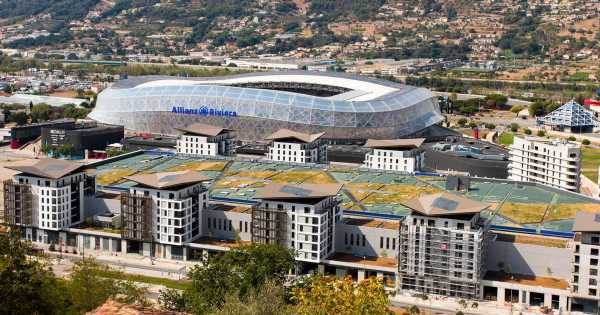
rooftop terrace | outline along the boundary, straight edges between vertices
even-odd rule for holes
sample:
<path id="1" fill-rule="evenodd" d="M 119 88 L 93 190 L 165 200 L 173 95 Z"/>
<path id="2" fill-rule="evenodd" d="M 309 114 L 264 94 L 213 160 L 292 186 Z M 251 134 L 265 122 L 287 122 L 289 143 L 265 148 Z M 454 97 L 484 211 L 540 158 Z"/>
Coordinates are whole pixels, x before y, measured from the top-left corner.
<path id="1" fill-rule="evenodd" d="M 253 197 L 259 189 L 270 183 L 295 184 L 326 184 L 341 183 L 343 187 L 337 196 L 343 209 L 353 215 L 363 215 L 372 219 L 401 217 L 411 211 L 402 204 L 412 198 L 427 194 L 445 192 L 446 178 L 434 176 L 406 176 L 388 172 L 312 167 L 278 163 L 220 160 L 210 160 L 146 152 L 121 159 L 105 161 L 96 165 L 97 184 L 106 189 L 116 191 L 126 189 L 135 184 L 124 177 L 128 176 L 169 171 L 195 170 L 212 179 L 213 183 L 210 193 L 211 199 L 227 203 L 250 204 L 254 202 Z M 528 233 L 544 230 L 561 233 L 571 232 L 576 211 L 600 213 L 600 202 L 581 195 L 551 188 L 508 181 L 485 179 L 472 179 L 470 191 L 460 194 L 473 200 L 490 204 L 489 209 L 483 212 L 482 216 L 491 220 L 493 225 L 514 230 L 518 232 L 527 229 Z"/>

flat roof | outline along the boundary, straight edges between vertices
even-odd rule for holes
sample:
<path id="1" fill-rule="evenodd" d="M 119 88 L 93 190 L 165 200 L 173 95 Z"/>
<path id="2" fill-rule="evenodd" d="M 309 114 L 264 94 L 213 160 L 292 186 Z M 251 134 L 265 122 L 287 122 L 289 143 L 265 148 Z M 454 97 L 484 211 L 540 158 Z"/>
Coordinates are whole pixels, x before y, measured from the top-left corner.
<path id="1" fill-rule="evenodd" d="M 267 185 L 256 193 L 253 198 L 256 199 L 308 199 L 323 198 L 332 196 L 336 196 L 342 187 L 342 184 L 278 184 L 272 183 Z"/>
<path id="2" fill-rule="evenodd" d="M 368 139 L 364 147 L 371 148 L 417 148 L 421 146 L 424 142 L 426 138 L 415 138 L 413 139 L 394 139 L 386 140 Z"/>
<path id="3" fill-rule="evenodd" d="M 351 263 L 370 265 L 382 267 L 397 267 L 398 263 L 397 259 L 393 258 L 375 257 L 358 257 L 351 254 L 346 253 L 334 252 L 327 260 L 332 260 Z"/>
<path id="4" fill-rule="evenodd" d="M 220 134 L 224 132 L 233 131 L 222 127 L 214 126 L 200 123 L 196 123 L 187 126 L 183 128 L 175 128 L 175 129 L 186 133 L 190 133 L 199 135 L 212 137 Z"/>
<path id="5" fill-rule="evenodd" d="M 298 132 L 287 129 L 281 129 L 267 137 L 266 136 L 266 140 L 276 140 L 292 138 L 296 139 L 302 142 L 309 143 L 314 141 L 322 137 L 325 133 L 325 132 L 314 134 L 310 134 Z"/>
<path id="6" fill-rule="evenodd" d="M 440 192 L 442 193 L 430 194 L 411 199 L 403 203 L 403 205 L 421 214 L 429 216 L 445 216 L 452 215 L 473 214 L 478 213 L 488 208 L 489 204 L 476 201 L 470 199 L 445 192 Z"/>
<path id="7" fill-rule="evenodd" d="M 575 232 L 600 232 L 600 213 L 594 213 L 590 212 L 578 211 L 575 216 L 575 219 L 572 231 Z"/>
<path id="8" fill-rule="evenodd" d="M 165 172 L 150 174 L 145 174 L 123 177 L 126 179 L 142 185 L 154 188 L 161 189 L 188 184 L 192 184 L 210 180 L 212 179 L 196 171 L 188 170 L 187 171 L 171 172 Z"/>
<path id="9" fill-rule="evenodd" d="M 345 219 L 343 223 L 350 225 L 367 227 L 378 228 L 397 230 L 399 230 L 400 226 L 400 221 L 388 221 L 366 218 L 355 218 L 351 217 Z"/>
<path id="10" fill-rule="evenodd" d="M 78 170 L 84 166 L 83 164 L 71 161 L 48 158 L 38 160 L 35 164 L 31 165 L 10 165 L 5 167 L 9 169 L 14 170 L 31 175 L 44 178 L 55 179 L 63 177 Z"/>
<path id="11" fill-rule="evenodd" d="M 483 279 L 491 281 L 498 281 L 531 286 L 538 286 L 555 289 L 567 290 L 569 286 L 568 282 L 562 279 L 549 277 L 539 277 L 531 275 L 516 274 L 512 274 L 496 271 L 487 271 Z"/>

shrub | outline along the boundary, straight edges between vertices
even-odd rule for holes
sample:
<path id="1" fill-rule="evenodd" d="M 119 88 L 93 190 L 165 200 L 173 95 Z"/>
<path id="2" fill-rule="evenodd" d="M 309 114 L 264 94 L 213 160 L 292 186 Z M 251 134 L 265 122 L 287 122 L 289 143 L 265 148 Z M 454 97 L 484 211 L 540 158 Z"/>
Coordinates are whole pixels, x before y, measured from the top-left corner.
<path id="1" fill-rule="evenodd" d="M 494 130 L 496 127 L 496 125 L 492 123 L 486 123 L 485 126 L 485 128 L 492 130 Z"/>
<path id="2" fill-rule="evenodd" d="M 590 141 L 587 139 L 583 139 L 582 142 L 583 145 L 590 145 Z"/>
<path id="3" fill-rule="evenodd" d="M 537 135 L 539 137 L 544 137 L 546 134 L 544 130 L 538 130 Z"/>
<path id="4" fill-rule="evenodd" d="M 49 251 L 53 251 L 52 252 L 56 251 L 56 248 L 54 242 L 52 242 L 49 247 Z"/>
<path id="5" fill-rule="evenodd" d="M 532 133 L 533 132 L 529 129 L 527 127 L 524 131 L 525 134 L 527 135 L 531 135 Z"/>
<path id="6" fill-rule="evenodd" d="M 475 121 L 471 121 L 470 123 L 469 121 L 469 127 L 473 129 L 474 128 L 478 126 L 476 122 Z"/>
<path id="7" fill-rule="evenodd" d="M 576 141 L 576 138 L 573 136 L 569 136 L 568 139 L 570 141 Z"/>
<path id="8" fill-rule="evenodd" d="M 520 126 L 518 125 L 520 124 L 515 123 L 511 123 L 510 128 L 512 132 L 517 132 Z"/>
<path id="9" fill-rule="evenodd" d="M 467 119 L 465 118 L 460 118 L 457 123 L 459 124 L 457 125 L 463 126 L 467 123 Z"/>

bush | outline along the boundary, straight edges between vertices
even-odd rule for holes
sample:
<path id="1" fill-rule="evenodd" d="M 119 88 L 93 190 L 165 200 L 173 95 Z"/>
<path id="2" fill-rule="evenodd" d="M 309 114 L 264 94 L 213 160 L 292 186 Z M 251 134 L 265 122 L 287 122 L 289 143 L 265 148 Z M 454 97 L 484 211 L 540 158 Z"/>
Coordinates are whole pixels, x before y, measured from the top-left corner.
<path id="1" fill-rule="evenodd" d="M 546 134 L 544 130 L 538 130 L 537 135 L 539 137 L 544 137 Z"/>
<path id="2" fill-rule="evenodd" d="M 467 119 L 465 118 L 460 118 L 457 123 L 458 123 L 459 126 L 463 126 L 466 125 L 467 121 Z"/>
<path id="3" fill-rule="evenodd" d="M 492 130 L 494 130 L 496 127 L 496 125 L 492 123 L 486 123 L 485 126 L 485 128 Z"/>
<path id="4" fill-rule="evenodd" d="M 469 127 L 472 128 L 472 129 L 477 127 L 478 125 L 475 121 L 471 121 L 470 123 L 469 121 Z"/>
<path id="5" fill-rule="evenodd" d="M 590 145 L 590 141 L 587 139 L 583 139 L 582 142 L 583 145 Z"/>
<path id="6" fill-rule="evenodd" d="M 520 126 L 518 125 L 520 124 L 515 123 L 511 123 L 510 128 L 512 132 L 516 132 L 518 131 Z"/>
<path id="7" fill-rule="evenodd" d="M 54 242 L 52 242 L 49 247 L 49 251 L 53 252 L 57 250 L 56 249 Z"/>
<path id="8" fill-rule="evenodd" d="M 568 139 L 570 141 L 576 141 L 576 138 L 573 136 L 569 136 Z"/>
<path id="9" fill-rule="evenodd" d="M 527 127 L 524 131 L 525 134 L 527 135 L 531 135 L 532 133 L 532 131 L 528 128 Z"/>

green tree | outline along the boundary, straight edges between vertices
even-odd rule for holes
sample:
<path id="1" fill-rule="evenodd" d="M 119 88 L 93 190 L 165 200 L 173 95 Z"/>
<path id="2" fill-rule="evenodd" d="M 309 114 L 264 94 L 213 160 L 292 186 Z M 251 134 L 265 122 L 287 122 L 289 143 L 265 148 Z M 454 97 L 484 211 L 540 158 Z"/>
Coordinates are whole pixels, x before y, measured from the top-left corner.
<path id="1" fill-rule="evenodd" d="M 258 290 L 268 281 L 272 281 L 276 284 L 283 284 L 285 277 L 294 265 L 294 256 L 292 251 L 277 245 L 269 245 L 254 244 L 231 250 L 222 255 L 212 257 L 202 266 L 198 265 L 194 266 L 188 275 L 192 282 L 189 288 L 180 295 L 176 294 L 172 291 L 164 291 L 160 296 L 161 303 L 172 308 L 180 309 L 183 298 L 185 302 L 185 309 L 196 314 L 204 314 L 212 310 L 220 308 L 225 302 L 225 297 L 232 294 L 237 294 L 243 301 L 249 294 Z"/>
<path id="2" fill-rule="evenodd" d="M 524 106 L 518 105 L 514 105 L 516 106 L 512 106 L 510 110 L 511 112 L 516 114 L 516 115 L 524 109 Z"/>
<path id="3" fill-rule="evenodd" d="M 540 137 L 544 137 L 546 134 L 544 130 L 538 130 L 537 132 L 537 136 Z"/>
<path id="4" fill-rule="evenodd" d="M 287 303 L 286 293 L 284 287 L 271 281 L 267 281 L 260 289 L 255 290 L 244 299 L 240 299 L 239 294 L 228 294 L 225 298 L 224 304 L 217 310 L 211 312 L 211 315 L 229 315 L 233 314 L 240 315 L 254 315 L 258 314 L 263 315 L 280 315 L 293 314 L 292 309 Z"/>
<path id="5" fill-rule="evenodd" d="M 39 105 L 34 105 L 32 109 L 30 114 L 33 122 L 39 122 L 51 120 L 50 119 L 53 113 L 53 109 L 50 105 L 44 104 L 37 104 Z"/>
<path id="6" fill-rule="evenodd" d="M 507 103 L 508 99 L 506 96 L 499 94 L 493 94 L 486 96 L 484 99 L 484 103 L 487 109 L 488 108 L 503 108 Z"/>
<path id="7" fill-rule="evenodd" d="M 527 135 L 531 135 L 532 133 L 531 129 L 527 128 L 525 130 L 524 128 L 524 133 Z"/>
<path id="8" fill-rule="evenodd" d="M 513 132 L 517 132 L 520 127 L 519 124 L 515 123 L 511 123 L 510 126 L 511 131 Z"/>
<path id="9" fill-rule="evenodd" d="M 31 243 L 21 240 L 17 231 L 12 231 L 6 235 L 0 235 L 0 300 L 0 314 L 12 314 L 21 315 L 37 314 L 42 310 L 47 314 L 62 314 L 64 307 L 64 298 L 62 294 L 62 282 L 57 279 L 44 261 L 33 254 Z"/>
<path id="10" fill-rule="evenodd" d="M 295 313 L 300 315 L 327 314 L 389 314 L 388 303 L 388 296 L 384 289 L 383 281 L 378 278 L 372 277 L 355 284 L 350 277 L 339 279 L 317 275 L 308 280 L 307 284 L 292 288 L 292 301 L 296 303 Z"/>
<path id="11" fill-rule="evenodd" d="M 460 118 L 457 122 L 459 126 L 464 127 L 468 121 L 466 118 Z"/>
<path id="12" fill-rule="evenodd" d="M 590 140 L 586 139 L 583 139 L 582 142 L 583 145 L 590 145 Z"/>
<path id="13" fill-rule="evenodd" d="M 74 147 L 73 145 L 69 143 L 66 143 L 59 146 L 56 151 L 61 155 L 66 157 L 67 156 L 71 156 L 73 153 Z"/>
<path id="14" fill-rule="evenodd" d="M 9 115 L 9 120 L 16 123 L 19 126 L 27 124 L 28 120 L 28 115 L 24 112 L 17 112 Z"/>
<path id="15" fill-rule="evenodd" d="M 573 136 L 569 136 L 568 139 L 570 141 L 576 141 L 576 138 Z"/>

